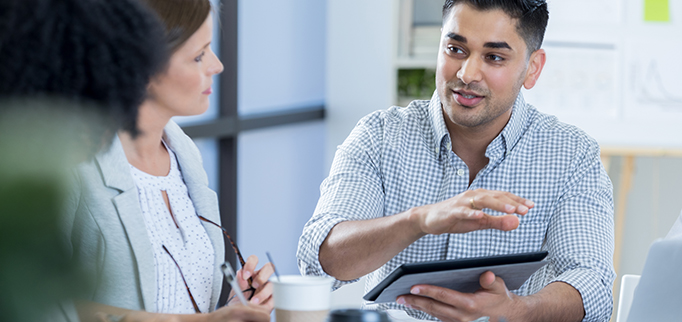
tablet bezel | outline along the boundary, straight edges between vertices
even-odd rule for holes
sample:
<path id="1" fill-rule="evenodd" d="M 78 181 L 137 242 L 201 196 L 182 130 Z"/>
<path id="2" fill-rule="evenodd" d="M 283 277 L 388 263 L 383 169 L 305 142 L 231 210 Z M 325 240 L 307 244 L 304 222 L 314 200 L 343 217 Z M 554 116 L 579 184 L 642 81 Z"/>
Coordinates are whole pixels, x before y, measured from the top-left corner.
<path id="1" fill-rule="evenodd" d="M 542 261 L 548 254 L 547 250 L 546 251 L 533 252 L 470 258 L 447 260 L 426 262 L 404 263 L 397 268 L 366 294 L 362 298 L 368 301 L 374 301 L 378 298 L 382 291 L 403 276 L 414 274 L 473 268 L 525 263 Z"/>

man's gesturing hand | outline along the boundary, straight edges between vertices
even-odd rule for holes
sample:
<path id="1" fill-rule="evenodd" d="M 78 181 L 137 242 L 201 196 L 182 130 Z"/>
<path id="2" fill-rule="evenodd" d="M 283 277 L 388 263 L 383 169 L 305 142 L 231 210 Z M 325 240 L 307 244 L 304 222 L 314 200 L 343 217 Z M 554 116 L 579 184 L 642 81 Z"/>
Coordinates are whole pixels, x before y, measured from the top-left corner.
<path id="1" fill-rule="evenodd" d="M 434 204 L 422 206 L 414 209 L 420 229 L 426 234 L 461 233 L 485 229 L 496 229 L 506 231 L 517 229 L 520 220 L 513 214 L 525 215 L 535 204 L 531 201 L 507 192 L 479 189 L 475 190 L 469 190 L 442 202 Z M 489 209 L 508 214 L 501 216 L 492 216 L 483 212 L 482 209 Z"/>

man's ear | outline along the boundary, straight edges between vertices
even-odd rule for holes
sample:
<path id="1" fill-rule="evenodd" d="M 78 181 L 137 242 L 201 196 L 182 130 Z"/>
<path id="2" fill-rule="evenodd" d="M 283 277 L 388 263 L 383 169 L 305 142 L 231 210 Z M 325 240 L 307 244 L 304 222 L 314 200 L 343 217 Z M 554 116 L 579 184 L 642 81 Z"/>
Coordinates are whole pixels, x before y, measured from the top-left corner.
<path id="1" fill-rule="evenodd" d="M 534 52 L 531 55 L 526 73 L 523 84 L 524 88 L 529 89 L 534 87 L 538 79 L 545 64 L 546 60 L 546 54 L 543 49 L 539 49 Z"/>

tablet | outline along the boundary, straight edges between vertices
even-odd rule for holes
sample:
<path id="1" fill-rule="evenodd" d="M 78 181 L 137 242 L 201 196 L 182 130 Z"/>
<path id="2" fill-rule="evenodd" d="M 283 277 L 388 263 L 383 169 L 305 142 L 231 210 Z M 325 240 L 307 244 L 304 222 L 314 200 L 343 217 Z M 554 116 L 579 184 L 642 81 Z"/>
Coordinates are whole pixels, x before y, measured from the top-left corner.
<path id="1" fill-rule="evenodd" d="M 546 263 L 543 259 L 548 255 L 547 251 L 538 252 L 449 260 L 402 264 L 362 298 L 377 303 L 395 302 L 398 296 L 408 294 L 411 287 L 417 284 L 426 284 L 439 286 L 466 293 L 472 293 L 480 288 L 479 278 L 481 274 L 487 271 L 491 271 L 496 275 L 501 277 L 509 290 L 515 290 L 522 286 L 529 277 Z"/>

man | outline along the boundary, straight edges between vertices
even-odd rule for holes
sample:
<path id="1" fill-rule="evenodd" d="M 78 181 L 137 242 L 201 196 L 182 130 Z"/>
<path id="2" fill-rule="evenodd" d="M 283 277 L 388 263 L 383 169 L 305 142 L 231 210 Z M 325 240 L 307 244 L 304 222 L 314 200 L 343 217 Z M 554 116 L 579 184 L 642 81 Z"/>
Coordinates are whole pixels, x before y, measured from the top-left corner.
<path id="1" fill-rule="evenodd" d="M 608 321 L 612 312 L 613 252 L 613 216 L 612 185 L 601 164 L 598 144 L 577 128 L 564 124 L 526 104 L 519 93 L 521 86 L 529 89 L 534 86 L 545 63 L 545 52 L 540 48 L 548 18 L 545 0 L 449 0 L 444 4 L 442 32 L 436 71 L 436 92 L 430 101 L 414 101 L 407 107 L 375 112 L 362 119 L 344 143 L 339 147 L 328 178 L 322 183 L 320 200 L 313 216 L 304 228 L 297 255 L 301 272 L 310 275 L 329 275 L 337 278 L 336 287 L 368 274 L 366 289 L 371 289 L 401 263 L 473 257 L 547 250 L 549 263 L 538 271 L 517 291 L 509 293 L 502 279 L 487 271 L 480 278 L 481 289 L 471 295 L 427 285 L 414 285 L 410 295 L 400 296 L 396 302 L 379 307 L 405 309 L 414 317 L 448 321 L 468 321 L 487 316 L 497 321 Z"/>

